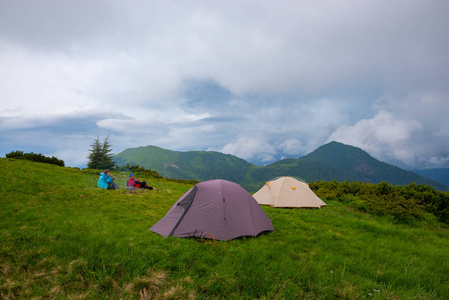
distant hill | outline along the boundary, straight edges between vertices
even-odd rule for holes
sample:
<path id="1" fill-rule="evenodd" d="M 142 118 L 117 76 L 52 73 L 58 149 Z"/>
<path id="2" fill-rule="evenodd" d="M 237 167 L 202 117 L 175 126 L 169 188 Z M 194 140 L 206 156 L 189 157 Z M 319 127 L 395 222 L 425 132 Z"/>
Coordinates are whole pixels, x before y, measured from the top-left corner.
<path id="1" fill-rule="evenodd" d="M 266 181 L 279 176 L 290 176 L 299 177 L 309 182 L 321 180 L 326 181 L 359 181 L 373 183 L 386 181 L 394 185 L 404 185 L 412 183 L 431 185 L 437 190 L 448 191 L 449 187 L 439 182 L 421 176 L 417 174 L 377 160 L 359 148 L 336 142 L 331 142 L 320 147 L 304 157 L 295 159 L 284 159 L 264 167 L 256 166 L 244 160 L 231 155 L 212 151 L 192 151 L 182 152 L 172 151 L 153 146 L 126 149 L 113 157 L 118 165 L 136 165 L 155 170 L 164 177 L 184 179 L 192 179 L 200 181 L 219 178 L 237 182 L 251 192 L 257 191 Z"/>
<path id="2" fill-rule="evenodd" d="M 157 171 L 161 176 L 169 178 L 186 179 L 192 179 L 200 181 L 216 178 L 225 179 L 236 182 L 242 182 L 245 176 L 251 168 L 256 166 L 246 161 L 235 156 L 212 151 L 189 151 L 185 152 L 173 151 L 153 146 L 148 146 L 144 147 L 134 148 L 127 149 L 113 157 L 118 165 L 137 165 Z"/>
<path id="3" fill-rule="evenodd" d="M 449 168 L 438 168 L 434 169 L 422 169 L 410 170 L 413 172 L 418 174 L 422 176 L 442 183 L 446 185 L 449 185 Z"/>
<path id="4" fill-rule="evenodd" d="M 359 148 L 336 142 L 331 142 L 317 149 L 303 158 L 304 160 L 313 159 L 319 159 L 357 176 L 359 181 L 374 183 L 385 181 L 395 185 L 402 185 L 411 183 L 428 184 L 444 190 L 449 190 L 449 187 L 428 178 L 425 178 L 413 172 L 404 170 L 400 168 L 378 160 L 372 157 L 366 152 Z M 322 174 L 324 180 L 330 180 L 329 176 Z M 313 178 L 314 181 L 319 178 Z"/>

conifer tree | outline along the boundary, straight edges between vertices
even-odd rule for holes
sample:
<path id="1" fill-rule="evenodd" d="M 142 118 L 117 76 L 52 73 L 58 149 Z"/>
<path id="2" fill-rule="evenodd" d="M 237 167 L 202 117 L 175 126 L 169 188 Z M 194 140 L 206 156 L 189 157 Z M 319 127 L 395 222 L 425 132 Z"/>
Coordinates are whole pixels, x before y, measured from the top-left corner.
<path id="1" fill-rule="evenodd" d="M 96 138 L 91 145 L 91 149 L 89 150 L 90 154 L 87 158 L 89 159 L 87 166 L 91 169 L 112 169 L 115 167 L 115 163 L 113 161 L 113 156 L 111 146 L 109 142 L 109 136 L 107 136 L 101 144 L 99 137 Z"/>

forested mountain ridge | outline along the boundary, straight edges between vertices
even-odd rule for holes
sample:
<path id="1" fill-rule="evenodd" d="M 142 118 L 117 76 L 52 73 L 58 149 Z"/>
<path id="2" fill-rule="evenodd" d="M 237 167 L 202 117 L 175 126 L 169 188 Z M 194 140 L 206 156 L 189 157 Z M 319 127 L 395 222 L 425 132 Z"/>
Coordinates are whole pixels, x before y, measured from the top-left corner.
<path id="1" fill-rule="evenodd" d="M 375 183 L 386 181 L 394 185 L 403 185 L 412 183 L 430 185 L 439 190 L 448 191 L 449 187 L 443 184 L 421 176 L 417 174 L 380 161 L 372 157 L 366 152 L 359 148 L 336 142 L 331 142 L 318 148 L 314 151 L 303 157 L 295 159 L 285 159 L 266 166 L 256 166 L 235 156 L 212 151 L 189 151 L 183 152 L 173 151 L 153 146 L 130 148 L 114 156 L 117 165 L 137 165 L 157 171 L 161 175 L 165 177 L 183 179 L 192 179 L 200 181 L 219 178 L 224 179 L 238 183 L 251 192 L 257 191 L 266 181 L 279 176 L 290 176 L 299 177 L 309 182 L 314 181 L 357 181 Z"/>
<path id="2" fill-rule="evenodd" d="M 420 169 L 410 170 L 413 172 L 418 174 L 422 176 L 442 183 L 446 185 L 449 185 L 449 168 L 438 168 L 434 169 Z"/>
<path id="3" fill-rule="evenodd" d="M 148 146 L 144 147 L 134 148 L 127 149 L 115 156 L 115 160 L 118 165 L 139 165 L 143 167 L 155 170 L 163 177 L 182 179 L 191 179 L 201 181 L 216 178 L 221 178 L 236 182 L 241 182 L 250 169 L 256 167 L 252 164 L 235 156 L 212 151 L 187 151 L 185 152 L 173 151 L 153 146 Z"/>
<path id="4" fill-rule="evenodd" d="M 311 153 L 302 158 L 303 160 L 314 159 L 319 159 L 342 169 L 358 177 L 360 181 L 372 183 L 377 183 L 382 181 L 386 181 L 396 185 L 402 185 L 412 183 L 412 182 L 428 184 L 437 184 L 430 179 L 425 178 L 417 174 L 378 160 L 369 155 L 368 153 L 359 148 L 336 142 L 332 142 L 320 147 Z"/>

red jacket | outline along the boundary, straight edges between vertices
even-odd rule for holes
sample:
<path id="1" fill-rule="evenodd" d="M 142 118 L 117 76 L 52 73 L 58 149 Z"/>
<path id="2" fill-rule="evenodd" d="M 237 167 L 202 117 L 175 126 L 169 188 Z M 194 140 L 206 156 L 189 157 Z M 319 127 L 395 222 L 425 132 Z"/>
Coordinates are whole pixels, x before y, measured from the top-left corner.
<path id="1" fill-rule="evenodd" d="M 140 188 L 141 186 L 141 182 L 137 179 L 136 178 L 132 179 L 130 178 L 128 181 L 127 185 L 128 187 L 132 186 L 133 187 Z"/>

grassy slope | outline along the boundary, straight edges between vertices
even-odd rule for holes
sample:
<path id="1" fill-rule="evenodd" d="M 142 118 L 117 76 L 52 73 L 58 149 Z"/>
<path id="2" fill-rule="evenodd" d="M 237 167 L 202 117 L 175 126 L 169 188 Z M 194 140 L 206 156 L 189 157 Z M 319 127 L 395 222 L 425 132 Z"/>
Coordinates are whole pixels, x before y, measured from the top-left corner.
<path id="1" fill-rule="evenodd" d="M 280 209 L 264 207 L 277 231 L 254 238 L 245 238 L 228 242 L 206 243 L 188 239 L 164 238 L 147 230 L 164 215 L 175 201 L 192 186 L 161 180 L 150 180 L 153 185 L 164 189 L 160 191 L 147 191 L 131 194 L 126 190 L 108 191 L 95 188 L 97 176 L 77 170 L 30 162 L 0 159 L 0 282 L 0 297 L 45 298 L 137 299 L 154 297 L 162 299 L 195 297 L 200 298 L 309 298 L 442 299 L 449 298 L 449 231 L 435 224 L 419 224 L 412 227 L 392 224 L 388 220 L 349 210 L 338 201 L 328 201 L 328 206 L 320 210 Z M 125 186 L 126 174 L 116 174 L 120 187 Z"/>
<path id="2" fill-rule="evenodd" d="M 139 165 L 143 167 L 149 165 L 153 166 L 153 169 L 164 170 L 165 168 L 164 162 L 172 162 L 177 161 L 180 154 L 180 152 L 166 150 L 155 146 L 145 146 L 147 147 L 130 148 L 125 150 L 115 157 L 116 159 L 119 158 L 118 164 L 122 165 L 127 163 L 131 165 Z M 147 155 L 148 150 L 153 155 Z M 145 151 L 141 150 L 145 148 Z M 126 161 L 126 163 L 122 162 Z"/>

